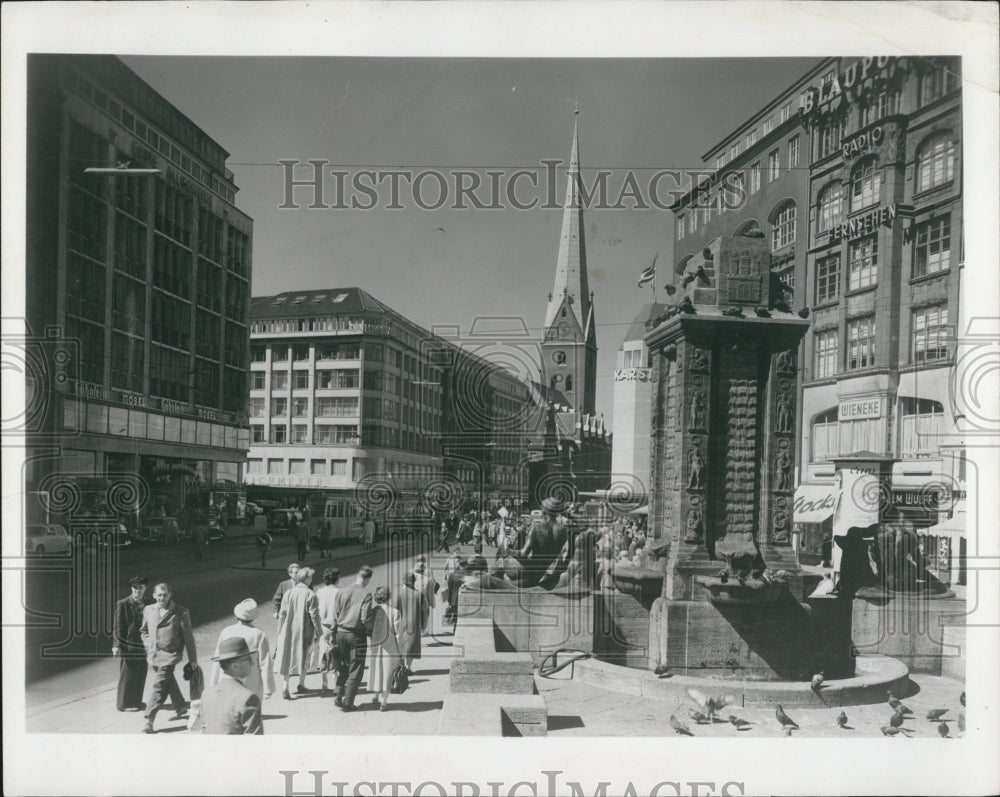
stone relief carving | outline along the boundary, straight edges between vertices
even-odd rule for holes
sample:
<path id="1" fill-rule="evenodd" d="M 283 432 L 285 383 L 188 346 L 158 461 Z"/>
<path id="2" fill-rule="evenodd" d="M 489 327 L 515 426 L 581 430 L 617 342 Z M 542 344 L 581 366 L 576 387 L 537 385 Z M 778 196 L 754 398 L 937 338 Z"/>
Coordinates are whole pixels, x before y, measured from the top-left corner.
<path id="1" fill-rule="evenodd" d="M 697 448 L 692 448 L 688 457 L 689 472 L 688 489 L 703 489 L 704 485 L 704 460 L 701 454 Z M 692 442 L 697 445 L 696 441 Z"/>
<path id="2" fill-rule="evenodd" d="M 706 429 L 706 399 L 704 390 L 698 389 L 692 393 L 691 404 L 691 427 L 695 429 Z"/>
<path id="3" fill-rule="evenodd" d="M 689 360 L 689 370 L 693 372 L 708 372 L 710 365 L 710 351 L 692 347 Z"/>
<path id="4" fill-rule="evenodd" d="M 796 370 L 795 357 L 793 351 L 787 350 L 778 353 L 776 360 L 776 370 L 780 373 L 785 374 L 794 373 Z"/>
<path id="5" fill-rule="evenodd" d="M 774 489 L 778 491 L 786 491 L 790 490 L 792 460 L 787 451 L 782 448 L 777 455 L 775 461 L 775 484 Z"/>
<path id="6" fill-rule="evenodd" d="M 686 522 L 686 535 L 684 539 L 684 543 L 694 544 L 701 544 L 703 531 L 702 514 L 700 507 L 693 506 L 689 509 Z"/>
<path id="7" fill-rule="evenodd" d="M 790 399 L 788 393 L 783 391 L 777 395 L 776 408 L 775 430 L 779 433 L 791 433 L 793 422 L 793 414 Z"/>

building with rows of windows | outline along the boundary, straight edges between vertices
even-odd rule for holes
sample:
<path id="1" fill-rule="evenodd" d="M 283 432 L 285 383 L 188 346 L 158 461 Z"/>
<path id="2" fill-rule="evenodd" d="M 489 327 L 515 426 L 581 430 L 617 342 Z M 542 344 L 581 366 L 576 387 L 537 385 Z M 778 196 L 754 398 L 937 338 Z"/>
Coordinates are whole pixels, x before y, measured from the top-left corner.
<path id="1" fill-rule="evenodd" d="M 226 165 L 227 152 L 114 56 L 63 56 L 35 55 L 28 60 L 26 312 L 43 371 L 27 376 L 40 408 L 32 422 L 26 479 L 28 490 L 52 490 L 62 481 L 125 479 L 138 485 L 133 503 L 160 502 L 173 511 L 186 503 L 193 488 L 236 487 L 249 443 L 245 414 L 249 338 L 252 220 L 233 205 L 237 189 Z M 87 168 L 125 168 L 122 174 L 88 173 Z"/>
<path id="2" fill-rule="evenodd" d="M 505 370 L 472 355 L 445 338 L 428 332 L 357 287 L 284 293 L 252 299 L 249 409 L 251 441 L 246 477 L 251 497 L 297 504 L 341 497 L 364 509 L 410 514 L 449 504 L 467 509 L 517 502 L 522 487 L 523 409 L 531 400 L 529 388 Z"/>
<path id="3" fill-rule="evenodd" d="M 675 272 L 681 276 L 699 263 L 699 250 L 718 235 L 762 234 L 771 244 L 773 273 L 789 287 L 793 309 L 808 308 L 813 322 L 800 349 L 799 428 L 797 520 L 823 520 L 808 508 L 821 506 L 826 517 L 833 505 L 824 499 L 834 479 L 833 458 L 863 451 L 895 458 L 892 499 L 902 523 L 918 528 L 938 523 L 964 490 L 964 454 L 949 393 L 962 271 L 962 116 L 960 59 L 954 58 L 825 58 L 704 156 L 717 169 L 675 204 Z"/>

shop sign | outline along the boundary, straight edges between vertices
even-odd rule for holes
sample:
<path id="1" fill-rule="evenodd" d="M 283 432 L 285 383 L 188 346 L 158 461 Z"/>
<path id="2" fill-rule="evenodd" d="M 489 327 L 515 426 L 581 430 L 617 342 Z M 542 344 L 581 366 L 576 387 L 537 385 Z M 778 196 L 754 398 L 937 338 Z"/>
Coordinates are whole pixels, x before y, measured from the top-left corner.
<path id="1" fill-rule="evenodd" d="M 805 495 L 800 495 L 794 500 L 793 507 L 793 515 L 800 515 L 819 511 L 825 509 L 834 510 L 836 503 L 835 495 L 832 490 L 823 496 L 809 501 Z"/>
<path id="2" fill-rule="evenodd" d="M 800 104 L 803 114 L 809 114 L 819 106 L 845 94 L 856 94 L 865 81 L 880 75 L 890 67 L 896 59 L 886 56 L 866 57 L 854 62 L 838 75 L 834 75 L 831 80 L 819 87 L 811 87 L 800 94 Z"/>
<path id="3" fill-rule="evenodd" d="M 147 407 L 145 399 L 142 395 L 120 392 L 119 397 L 120 402 L 129 406 L 136 407 Z"/>
<path id="4" fill-rule="evenodd" d="M 88 382 L 77 381 L 75 384 L 75 391 L 77 395 L 85 397 L 110 400 L 110 391 L 102 385 Z"/>
<path id="5" fill-rule="evenodd" d="M 831 228 L 829 235 L 830 243 L 844 238 L 852 240 L 874 232 L 880 226 L 891 226 L 897 215 L 897 206 L 894 202 L 892 205 L 876 208 L 859 215 Z"/>
<path id="6" fill-rule="evenodd" d="M 614 379 L 616 382 L 635 381 L 645 382 L 650 380 L 651 376 L 651 369 L 645 368 L 623 368 L 615 370 Z"/>
<path id="7" fill-rule="evenodd" d="M 940 505 L 946 506 L 950 504 L 950 491 L 943 486 L 938 489 L 906 490 L 908 491 L 898 490 L 892 492 L 892 502 L 894 507 L 908 509 L 918 509 L 926 511 L 937 511 Z"/>
<path id="8" fill-rule="evenodd" d="M 854 399 L 840 402 L 838 412 L 838 421 L 845 421 L 878 418 L 883 416 L 883 404 L 881 396 L 859 399 Z"/>
<path id="9" fill-rule="evenodd" d="M 165 399 L 160 399 L 160 407 L 162 411 L 171 413 L 184 414 L 190 414 L 187 404 L 179 401 L 163 398 Z"/>
<path id="10" fill-rule="evenodd" d="M 281 475 L 259 474 L 246 474 L 244 481 L 249 485 L 261 485 L 279 487 L 315 487 L 319 488 L 328 486 L 326 477 L 303 475 Z"/>
<path id="11" fill-rule="evenodd" d="M 875 148 L 883 141 L 885 136 L 884 129 L 880 126 L 876 126 L 853 137 L 844 141 L 842 145 L 842 154 L 845 159 L 852 159 Z"/>

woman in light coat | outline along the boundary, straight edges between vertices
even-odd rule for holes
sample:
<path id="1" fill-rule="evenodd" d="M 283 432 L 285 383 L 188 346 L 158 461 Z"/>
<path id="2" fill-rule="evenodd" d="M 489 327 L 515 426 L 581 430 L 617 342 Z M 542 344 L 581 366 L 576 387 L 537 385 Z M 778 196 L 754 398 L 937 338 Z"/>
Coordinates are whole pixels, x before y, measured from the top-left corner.
<path id="1" fill-rule="evenodd" d="M 392 676 L 402 658 L 397 636 L 400 623 L 400 611 L 389 605 L 390 593 L 388 588 L 383 586 L 376 589 L 374 594 L 373 617 L 373 627 L 368 656 L 368 690 L 375 695 L 373 702 L 383 711 L 387 710 L 387 704 L 391 689 Z"/>
<path id="2" fill-rule="evenodd" d="M 252 668 L 244 684 L 262 700 L 273 694 L 275 686 L 270 657 L 270 647 L 266 634 L 252 624 L 258 614 L 258 605 L 253 599 L 247 598 L 234 608 L 234 614 L 238 622 L 223 629 L 221 633 L 216 647 L 215 656 L 219 655 L 220 645 L 224 640 L 234 637 L 244 638 L 251 653 Z M 213 667 L 210 684 L 215 686 L 221 678 L 221 670 L 217 662 Z"/>
<path id="3" fill-rule="evenodd" d="M 305 686 L 304 680 L 310 664 L 315 644 L 322 634 L 322 625 L 319 617 L 317 597 L 310 587 L 314 571 L 308 567 L 300 569 L 292 575 L 295 585 L 284 593 L 279 614 L 279 624 L 278 639 L 275 654 L 275 670 L 284 677 L 283 699 L 290 699 L 289 687 L 291 675 L 299 675 L 296 693 L 303 694 L 309 691 Z"/>

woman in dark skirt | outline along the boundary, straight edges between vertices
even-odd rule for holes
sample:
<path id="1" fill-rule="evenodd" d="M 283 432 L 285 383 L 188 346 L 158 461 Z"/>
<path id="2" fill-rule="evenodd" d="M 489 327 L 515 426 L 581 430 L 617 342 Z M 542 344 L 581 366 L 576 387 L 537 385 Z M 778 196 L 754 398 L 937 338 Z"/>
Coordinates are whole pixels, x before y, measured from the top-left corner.
<path id="1" fill-rule="evenodd" d="M 118 601 L 115 608 L 113 642 L 113 654 L 121 659 L 120 672 L 117 694 L 117 707 L 119 711 L 136 711 L 143 708 L 143 694 L 147 671 L 146 654 L 140 633 L 143 616 L 143 608 L 151 601 L 145 597 L 147 579 L 143 577 L 135 577 L 129 581 L 131 595 Z"/>

